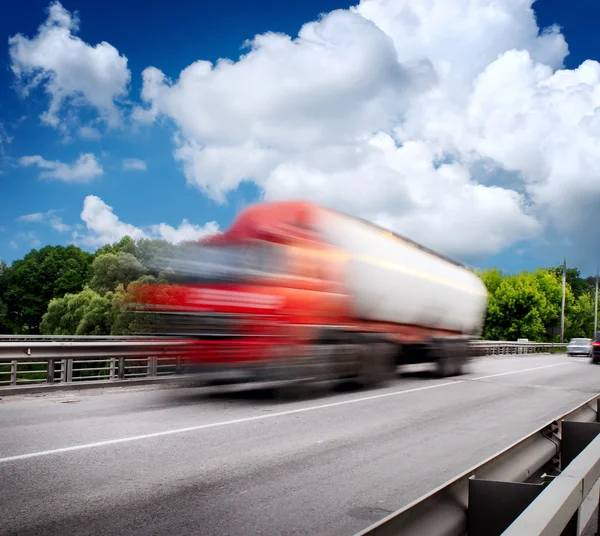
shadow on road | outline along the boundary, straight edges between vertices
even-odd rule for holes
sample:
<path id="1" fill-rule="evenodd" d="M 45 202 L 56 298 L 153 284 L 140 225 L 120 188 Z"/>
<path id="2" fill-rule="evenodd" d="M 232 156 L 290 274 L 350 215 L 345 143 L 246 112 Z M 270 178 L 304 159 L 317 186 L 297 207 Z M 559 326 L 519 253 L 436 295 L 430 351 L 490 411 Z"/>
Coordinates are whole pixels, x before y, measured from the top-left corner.
<path id="1" fill-rule="evenodd" d="M 259 384 L 186 387 L 182 389 L 174 389 L 165 395 L 172 404 L 183 405 L 214 403 L 228 403 L 244 405 L 249 403 L 271 405 L 324 399 L 343 394 L 352 393 L 371 393 L 380 388 L 362 388 L 357 384 L 350 382 L 328 384 L 324 383 L 315 383 L 266 386 Z"/>

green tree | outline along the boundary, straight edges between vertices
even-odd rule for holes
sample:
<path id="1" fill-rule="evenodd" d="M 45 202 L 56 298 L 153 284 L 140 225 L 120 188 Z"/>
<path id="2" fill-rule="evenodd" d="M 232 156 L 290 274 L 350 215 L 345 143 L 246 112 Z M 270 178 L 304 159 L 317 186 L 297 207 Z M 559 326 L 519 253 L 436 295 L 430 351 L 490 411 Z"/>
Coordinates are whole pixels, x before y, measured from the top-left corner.
<path id="1" fill-rule="evenodd" d="M 44 315 L 40 326 L 43 334 L 54 335 L 110 335 L 114 321 L 113 312 L 113 292 L 102 296 L 89 287 L 76 294 L 68 294 L 62 297 L 51 300 L 47 311 Z"/>
<path id="2" fill-rule="evenodd" d="M 40 330 L 42 334 L 49 335 L 61 335 L 74 334 L 76 328 L 70 330 L 69 327 L 63 328 L 63 319 L 67 313 L 67 296 L 59 298 L 54 298 L 49 302 L 47 311 L 43 316 L 40 325 Z"/>
<path id="3" fill-rule="evenodd" d="M 0 258 L 0 334 L 11 333 L 11 330 L 8 323 L 8 307 L 3 298 L 5 292 L 7 287 L 8 277 L 8 272 L 9 268 L 7 264 Z"/>
<path id="4" fill-rule="evenodd" d="M 110 292 L 103 296 L 97 295 L 90 300 L 85 309 L 82 318 L 77 326 L 76 335 L 110 335 L 114 322 L 113 300 L 114 294 Z"/>
<path id="5" fill-rule="evenodd" d="M 107 245 L 103 246 L 97 250 L 95 256 L 100 257 L 109 253 L 117 254 L 120 253 L 129 253 L 138 259 L 148 273 L 157 276 L 161 269 L 165 259 L 172 257 L 173 252 L 179 247 L 164 240 L 152 239 L 141 239 L 134 241 L 130 236 L 126 236 L 119 241 L 111 245 Z"/>
<path id="6" fill-rule="evenodd" d="M 575 298 L 579 298 L 581 295 L 594 289 L 595 282 L 594 278 L 582 278 L 581 275 L 580 270 L 576 268 L 567 268 L 566 273 L 566 281 L 569 286 L 570 287 Z M 562 285 L 563 266 L 552 268 L 548 269 L 558 277 Z"/>
<path id="7" fill-rule="evenodd" d="M 135 256 L 127 252 L 120 251 L 116 253 L 106 253 L 95 258 L 92 265 L 92 269 L 93 275 L 90 282 L 90 288 L 101 294 L 115 291 L 118 285 L 121 284 L 126 288 L 128 284 L 137 279 L 145 272 L 144 267 Z"/>
<path id="8" fill-rule="evenodd" d="M 178 246 L 176 246 L 164 240 L 158 240 L 142 239 L 137 242 L 137 251 L 135 255 L 142 264 L 151 275 L 158 276 L 166 260 L 172 257 Z"/>
<path id="9" fill-rule="evenodd" d="M 590 292 L 586 292 L 579 297 L 573 305 L 568 314 L 565 315 L 565 335 L 567 340 L 576 337 L 592 337 L 594 326 L 594 295 Z"/>
<path id="10" fill-rule="evenodd" d="M 10 331 L 17 333 L 38 333 L 41 320 L 51 299 L 62 297 L 67 293 L 80 291 L 89 280 L 93 255 L 73 245 L 67 246 L 47 246 L 39 250 L 32 250 L 23 259 L 14 261 L 11 266 L 2 269 L 0 297 L 6 309 L 5 321 Z"/>
<path id="11" fill-rule="evenodd" d="M 551 270 L 545 269 L 539 269 L 534 272 L 534 275 L 540 295 L 540 299 L 538 306 L 540 317 L 544 326 L 544 333 L 546 328 L 559 325 L 560 321 L 562 298 L 562 274 L 560 277 Z M 574 303 L 574 297 L 568 282 L 566 288 L 565 312 L 568 314 Z"/>
<path id="12" fill-rule="evenodd" d="M 43 316 L 40 328 L 43 334 L 66 335 L 71 335 L 76 334 L 79 325 L 83 318 L 87 308 L 94 297 L 99 295 L 92 290 L 88 288 L 76 294 L 68 294 L 60 298 L 51 300 L 49 304 L 47 313 Z"/>
<path id="13" fill-rule="evenodd" d="M 514 275 L 503 275 L 499 270 L 484 270 L 481 276 L 488 290 L 488 309 L 482 334 L 483 338 L 493 340 L 514 340 L 521 338 L 540 341 L 546 339 L 546 329 L 554 325 L 559 321 L 562 295 L 561 281 L 553 270 L 540 269 L 533 272 L 524 272 Z M 574 306 L 574 298 L 569 287 L 567 287 L 566 309 Z"/>
<path id="14" fill-rule="evenodd" d="M 137 245 L 134 239 L 130 236 L 126 236 L 117 242 L 116 242 L 111 245 L 107 244 L 103 246 L 97 250 L 95 256 L 98 257 L 109 253 L 113 253 L 115 254 L 121 252 L 125 253 L 129 253 L 137 257 Z"/>

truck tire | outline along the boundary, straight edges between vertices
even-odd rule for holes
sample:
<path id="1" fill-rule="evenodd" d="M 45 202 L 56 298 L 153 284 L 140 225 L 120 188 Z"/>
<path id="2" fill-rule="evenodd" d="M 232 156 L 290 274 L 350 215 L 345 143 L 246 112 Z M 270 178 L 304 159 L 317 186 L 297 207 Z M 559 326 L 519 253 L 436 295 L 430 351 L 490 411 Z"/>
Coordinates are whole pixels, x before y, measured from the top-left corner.
<path id="1" fill-rule="evenodd" d="M 436 371 L 438 376 L 444 378 L 459 375 L 462 373 L 462 367 L 464 359 L 464 355 L 460 355 L 463 349 L 461 344 L 454 344 L 450 341 L 441 341 L 436 344 L 434 355 L 437 357 L 436 362 Z"/>
<path id="2" fill-rule="evenodd" d="M 396 368 L 393 353 L 393 348 L 391 344 L 383 342 L 378 342 L 374 343 L 364 343 L 360 345 L 358 369 L 358 383 L 364 387 L 375 387 L 383 384 L 390 380 L 394 377 Z"/>

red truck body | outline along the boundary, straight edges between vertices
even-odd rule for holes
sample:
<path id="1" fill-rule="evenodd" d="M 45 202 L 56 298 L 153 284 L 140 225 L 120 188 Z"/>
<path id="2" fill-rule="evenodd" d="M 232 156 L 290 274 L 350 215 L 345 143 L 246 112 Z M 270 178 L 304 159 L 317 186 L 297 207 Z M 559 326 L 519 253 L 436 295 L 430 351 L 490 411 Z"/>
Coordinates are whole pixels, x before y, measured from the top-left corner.
<path id="1" fill-rule="evenodd" d="M 234 380 L 281 380 L 356 379 L 365 384 L 377 384 L 391 377 L 399 364 L 429 361 L 437 363 L 441 375 L 456 374 L 471 354 L 469 341 L 477 332 L 485 293 L 474 279 L 465 279 L 466 269 L 408 240 L 366 223 L 305 202 L 259 204 L 244 210 L 228 231 L 186 249 L 185 261 L 175 265 L 176 278 L 167 284 L 136 285 L 130 296 L 144 319 L 142 332 L 188 339 L 191 348 L 186 357 L 187 371 L 218 373 Z M 400 298 L 407 296 L 417 283 L 426 285 L 417 296 L 424 295 L 418 319 L 428 312 L 428 296 L 432 307 L 436 304 L 440 313 L 430 321 L 413 321 L 414 307 L 404 302 L 392 308 L 380 299 L 372 300 L 370 285 L 381 285 L 390 300 L 397 299 L 393 290 L 407 284 Z M 430 294 L 432 284 L 466 294 L 473 303 L 467 311 L 477 320 L 466 329 L 454 321 L 448 309 L 456 297 Z M 326 235 L 333 228 L 337 228 L 343 241 L 353 233 L 368 233 L 357 251 Z M 382 259 L 371 251 L 368 256 L 362 252 L 379 239 L 383 238 Z M 427 274 L 416 272 L 413 265 L 424 260 L 430 264 Z M 389 244 L 400 260 L 396 264 L 384 258 Z M 455 270 L 455 279 L 443 280 L 445 271 Z M 406 277 L 417 277 L 413 285 Z"/>

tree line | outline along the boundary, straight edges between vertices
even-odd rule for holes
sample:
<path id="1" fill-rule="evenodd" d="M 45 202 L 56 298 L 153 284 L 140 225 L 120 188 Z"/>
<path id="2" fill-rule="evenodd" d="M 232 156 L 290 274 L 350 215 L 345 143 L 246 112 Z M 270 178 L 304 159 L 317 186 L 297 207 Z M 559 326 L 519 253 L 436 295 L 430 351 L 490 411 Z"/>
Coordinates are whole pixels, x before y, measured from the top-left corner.
<path id="1" fill-rule="evenodd" d="M 136 241 L 127 236 L 115 244 L 103 246 L 94 253 L 88 253 L 75 246 L 47 246 L 39 250 L 31 250 L 23 259 L 15 260 L 10 266 L 0 261 L 0 333 L 13 334 L 92 335 L 126 335 L 133 332 L 132 315 L 122 308 L 128 294 L 136 284 L 154 282 L 166 282 L 164 274 L 156 268 L 154 260 L 160 255 L 167 255 L 174 246 L 165 241 L 144 239 Z"/>
<path id="2" fill-rule="evenodd" d="M 75 246 L 47 246 L 39 250 L 33 249 L 22 259 L 16 260 L 10 265 L 0 261 L 0 333 L 11 334 L 100 335 L 125 335 L 135 331 L 132 318 L 122 306 L 132 288 L 141 283 L 166 282 L 169 275 L 157 267 L 156 258 L 173 252 L 175 247 L 164 241 L 143 239 L 136 241 L 128 236 L 111 245 L 105 245 L 93 253 L 88 253 Z M 510 274 L 495 268 L 476 271 L 484 282 L 489 294 L 487 311 L 482 336 L 486 340 L 514 340 L 524 338 L 534 341 L 558 341 L 561 311 L 562 289 L 562 266 Z M 568 268 L 566 274 L 565 339 L 593 336 L 594 318 L 595 279 L 591 277 L 583 278 L 577 268 Z"/>

